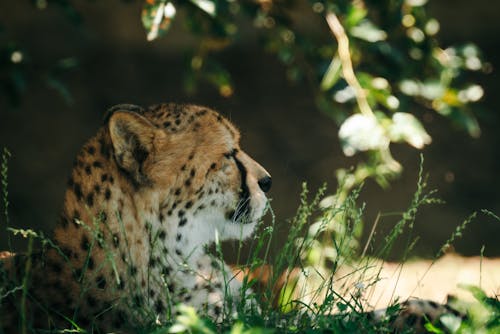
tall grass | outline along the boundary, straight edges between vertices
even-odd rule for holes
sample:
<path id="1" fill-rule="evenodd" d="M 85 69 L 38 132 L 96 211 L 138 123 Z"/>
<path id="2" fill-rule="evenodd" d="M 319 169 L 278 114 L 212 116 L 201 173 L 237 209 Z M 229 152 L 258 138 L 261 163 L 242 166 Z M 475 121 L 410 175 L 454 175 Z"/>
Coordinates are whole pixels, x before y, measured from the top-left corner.
<path id="1" fill-rule="evenodd" d="M 174 302 L 169 298 L 165 312 L 169 321 L 162 323 L 156 321 L 157 315 L 154 311 L 127 301 L 139 319 L 150 319 L 148 323 L 141 323 L 135 331 L 139 333 L 197 333 L 204 334 L 221 333 L 240 334 L 273 333 L 375 333 L 392 332 L 390 319 L 397 315 L 400 308 L 398 303 L 388 306 L 387 317 L 375 323 L 366 311 L 362 293 L 379 280 L 378 274 L 367 277 L 375 263 L 373 257 L 387 257 L 396 241 L 405 238 L 406 246 L 404 258 L 408 257 L 416 241 L 412 233 L 416 215 L 423 205 L 440 203 L 433 190 L 428 191 L 425 177 L 421 167 L 414 196 L 390 232 L 385 236 L 383 245 L 373 251 L 372 238 L 361 249 L 360 241 L 365 205 L 358 202 L 362 188 L 355 189 L 347 196 L 335 196 L 325 203 L 325 185 L 311 195 L 305 183 L 300 198 L 300 204 L 293 218 L 284 222 L 279 221 L 270 208 L 270 222 L 261 223 L 255 235 L 247 241 L 239 241 L 237 245 L 238 266 L 248 272 L 258 273 L 252 277 L 245 276 L 239 304 L 233 306 L 233 299 L 229 297 L 222 322 L 216 323 L 185 305 L 177 305 L 178 315 L 170 313 Z M 487 297 L 479 288 L 467 287 L 476 298 L 479 303 L 463 306 L 463 310 L 472 316 L 465 321 L 445 317 L 441 323 L 426 325 L 431 333 L 500 333 L 500 303 L 498 299 Z M 0 301 L 15 294 L 19 295 L 21 318 L 19 333 L 35 333 L 28 320 L 26 302 L 32 301 L 27 289 L 33 264 L 31 258 L 33 239 L 40 240 L 43 248 L 54 249 L 71 265 L 64 253 L 48 238 L 41 233 L 9 228 L 11 234 L 20 235 L 29 239 L 29 247 L 21 277 L 16 278 L 14 284 L 3 276 L 0 268 Z M 86 291 L 85 272 L 92 248 L 99 244 L 105 250 L 106 260 L 95 269 L 99 271 L 109 266 L 118 284 L 120 279 L 113 251 L 102 239 L 103 229 L 109 228 L 101 217 L 96 217 L 92 225 L 80 224 L 92 234 L 85 264 L 80 275 L 82 299 Z M 4 150 L 1 166 L 2 199 L 4 224 L 9 225 L 8 214 L 7 167 L 8 151 Z M 464 233 L 466 227 L 477 215 L 473 214 L 460 224 L 436 255 L 441 255 L 452 243 Z M 78 309 L 71 319 L 67 319 L 67 327 L 52 331 L 59 333 L 75 333 L 86 332 L 73 320 L 77 318 Z M 285 244 L 274 257 L 270 256 L 276 238 L 283 238 L 283 224 L 288 228 Z M 224 253 L 220 243 L 216 243 L 213 260 L 223 263 Z M 347 265 L 351 266 L 351 271 L 339 281 L 334 279 L 336 271 Z M 158 236 L 150 230 L 151 251 L 160 246 Z M 159 280 L 166 285 L 165 277 L 155 277 L 154 273 L 148 273 L 148 283 Z M 121 241 L 128 242 L 124 226 L 121 222 Z M 244 245 L 250 250 L 249 256 L 243 256 L 241 250 Z M 483 214 L 499 219 L 495 214 L 485 210 Z M 249 298 L 255 298 L 255 303 L 247 303 Z M 384 219 L 387 215 L 381 214 L 377 219 Z M 233 278 L 227 273 L 226 282 Z"/>

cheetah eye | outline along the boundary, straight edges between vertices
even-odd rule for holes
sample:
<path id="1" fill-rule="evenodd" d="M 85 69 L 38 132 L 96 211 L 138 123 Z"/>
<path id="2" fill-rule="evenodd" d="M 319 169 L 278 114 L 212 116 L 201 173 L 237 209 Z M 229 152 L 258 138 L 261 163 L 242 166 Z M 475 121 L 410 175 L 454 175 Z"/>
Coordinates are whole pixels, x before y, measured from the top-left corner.
<path id="1" fill-rule="evenodd" d="M 222 156 L 224 157 L 222 161 L 221 170 L 224 172 L 228 170 L 233 164 L 234 163 L 238 164 L 238 162 L 235 156 L 238 151 L 237 149 L 234 149 L 229 152 L 226 153 Z"/>

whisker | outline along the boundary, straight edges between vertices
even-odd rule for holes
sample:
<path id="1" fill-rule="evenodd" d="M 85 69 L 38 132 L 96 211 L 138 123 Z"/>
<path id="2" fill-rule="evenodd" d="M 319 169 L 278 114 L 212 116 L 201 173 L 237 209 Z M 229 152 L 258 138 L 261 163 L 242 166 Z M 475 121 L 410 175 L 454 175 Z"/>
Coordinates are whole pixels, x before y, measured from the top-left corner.
<path id="1" fill-rule="evenodd" d="M 248 197 L 244 199 L 241 199 L 236 206 L 233 216 L 231 220 L 234 222 L 238 222 L 240 219 L 241 218 L 245 216 L 245 214 L 248 214 L 248 205 L 250 201 L 250 198 Z"/>

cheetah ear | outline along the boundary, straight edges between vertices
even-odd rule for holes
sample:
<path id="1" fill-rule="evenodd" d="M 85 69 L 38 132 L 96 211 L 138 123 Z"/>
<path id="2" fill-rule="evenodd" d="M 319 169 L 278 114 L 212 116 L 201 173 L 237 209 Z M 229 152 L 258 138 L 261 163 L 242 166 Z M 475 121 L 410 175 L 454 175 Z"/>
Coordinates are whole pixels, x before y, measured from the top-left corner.
<path id="1" fill-rule="evenodd" d="M 109 131 L 113 146 L 115 159 L 118 165 L 130 175 L 137 184 L 140 184 L 147 179 L 142 170 L 143 164 L 149 156 L 153 147 L 153 142 L 157 128 L 148 120 L 139 114 L 127 111 L 116 111 L 111 116 L 108 123 Z"/>

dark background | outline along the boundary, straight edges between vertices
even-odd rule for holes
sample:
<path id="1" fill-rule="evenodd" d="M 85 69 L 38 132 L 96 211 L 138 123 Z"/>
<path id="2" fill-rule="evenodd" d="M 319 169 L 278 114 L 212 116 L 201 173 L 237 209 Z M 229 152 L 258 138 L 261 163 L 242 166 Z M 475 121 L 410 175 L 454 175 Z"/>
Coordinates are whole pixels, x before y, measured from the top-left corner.
<path id="1" fill-rule="evenodd" d="M 125 5 L 118 0 L 77 3 L 76 7 L 83 14 L 84 24 L 76 27 L 56 7 L 38 11 L 26 1 L 12 1 L 0 0 L 0 20 L 7 29 L 0 43 L 12 38 L 23 45 L 32 58 L 47 64 L 64 57 L 77 56 L 81 65 L 63 77 L 73 97 L 73 104 L 69 105 L 54 90 L 48 89 L 41 79 L 32 80 L 20 107 L 12 110 L 4 98 L 0 97 L 0 146 L 5 146 L 13 153 L 9 165 L 9 204 L 11 221 L 14 226 L 50 231 L 57 219 L 72 161 L 79 148 L 100 126 L 103 113 L 110 106 L 120 103 L 147 105 L 160 102 L 192 102 L 207 105 L 221 111 L 239 126 L 243 135 L 242 147 L 273 174 L 272 204 L 279 224 L 285 224 L 297 208 L 302 181 L 306 181 L 315 190 L 325 181 L 329 183 L 329 191 L 333 192 L 336 185 L 334 172 L 337 168 L 352 166 L 356 161 L 343 157 L 337 137 L 337 128 L 333 121 L 315 108 L 312 95 L 306 85 L 293 85 L 287 82 L 284 69 L 273 56 L 262 51 L 255 34 L 246 22 L 241 40 L 218 56 L 232 73 L 235 83 L 235 95 L 228 99 L 220 97 L 213 88 L 203 85 L 196 95 L 187 96 L 182 87 L 185 53 L 193 43 L 193 38 L 182 28 L 182 15 L 178 16 L 168 36 L 151 43 L 147 43 L 140 19 L 140 2 Z M 433 143 L 423 151 L 430 188 L 438 188 L 440 197 L 448 204 L 423 208 L 418 215 L 415 235 L 421 238 L 416 250 L 417 255 L 432 256 L 460 223 L 472 212 L 484 208 L 500 214 L 500 132 L 499 128 L 500 82 L 496 70 L 500 64 L 500 3 L 493 1 L 440 0 L 431 2 L 430 11 L 441 23 L 440 35 L 444 45 L 473 41 L 478 44 L 493 67 L 493 73 L 476 79 L 485 86 L 486 96 L 478 113 L 483 135 L 478 139 L 472 139 L 436 114 L 429 114 L 425 126 L 433 138 Z M 371 225 L 378 212 L 399 212 L 407 207 L 415 190 L 420 152 L 405 145 L 397 145 L 393 148 L 394 156 L 406 167 L 402 177 L 385 191 L 369 180 L 361 198 L 367 203 L 366 224 Z M 500 256 L 500 223 L 481 215 L 455 245 L 455 251 L 467 255 L 478 254 L 484 244 L 486 256 Z M 378 238 L 394 223 L 394 217 L 381 220 Z M 0 249 L 7 248 L 6 235 L 1 235 Z M 15 241 L 16 248 L 22 248 L 23 242 Z"/>

